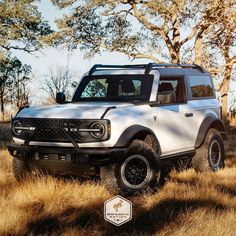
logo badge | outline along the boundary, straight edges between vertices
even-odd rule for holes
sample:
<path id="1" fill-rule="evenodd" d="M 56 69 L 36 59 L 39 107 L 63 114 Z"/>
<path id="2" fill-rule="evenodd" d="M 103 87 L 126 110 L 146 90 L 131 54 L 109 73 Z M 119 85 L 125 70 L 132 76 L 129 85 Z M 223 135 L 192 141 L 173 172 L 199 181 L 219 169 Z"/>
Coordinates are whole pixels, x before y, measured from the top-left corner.
<path id="1" fill-rule="evenodd" d="M 128 200 L 118 195 L 108 200 L 104 203 L 104 216 L 105 220 L 117 226 L 119 226 L 131 220 L 132 218 L 132 205 L 131 201 Z"/>

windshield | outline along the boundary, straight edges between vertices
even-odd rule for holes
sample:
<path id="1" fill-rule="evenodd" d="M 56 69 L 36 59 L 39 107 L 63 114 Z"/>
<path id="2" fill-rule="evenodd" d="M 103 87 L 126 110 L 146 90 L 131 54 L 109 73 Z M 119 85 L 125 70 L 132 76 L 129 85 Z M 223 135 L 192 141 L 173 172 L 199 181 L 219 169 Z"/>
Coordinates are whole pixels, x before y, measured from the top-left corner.
<path id="1" fill-rule="evenodd" d="M 134 102 L 149 101 L 153 78 L 153 76 L 135 75 L 124 75 L 120 76 L 114 75 L 109 76 L 88 76 L 83 79 L 74 95 L 72 101 L 76 102 L 87 101 L 117 101 Z"/>

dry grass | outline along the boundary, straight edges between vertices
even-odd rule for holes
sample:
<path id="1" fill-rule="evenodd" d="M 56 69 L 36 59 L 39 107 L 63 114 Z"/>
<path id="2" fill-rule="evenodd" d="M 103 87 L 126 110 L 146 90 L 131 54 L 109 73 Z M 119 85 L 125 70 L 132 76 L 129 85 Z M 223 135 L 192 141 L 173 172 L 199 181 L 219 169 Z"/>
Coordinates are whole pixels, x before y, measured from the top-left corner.
<path id="1" fill-rule="evenodd" d="M 94 182 L 63 181 L 47 176 L 46 177 L 40 176 L 25 180 L 19 183 L 15 181 L 11 171 L 11 158 L 5 150 L 0 153 L 0 235 L 34 235 L 38 234 L 49 235 L 173 235 L 177 236 L 188 235 L 235 235 L 236 229 L 236 159 L 235 144 L 236 140 L 235 135 L 231 134 L 231 140 L 226 144 L 227 152 L 229 153 L 225 169 L 216 173 L 209 173 L 199 174 L 190 169 L 183 172 L 172 171 L 169 179 L 162 189 L 155 193 L 144 194 L 140 196 L 129 198 L 133 203 L 133 220 L 119 227 L 115 227 L 103 219 L 103 203 L 112 196 L 105 188 L 98 183 Z"/>
<path id="2" fill-rule="evenodd" d="M 0 122 L 0 149 L 3 148 L 5 148 L 7 144 L 10 140 L 11 138 L 10 123 L 8 122 Z"/>

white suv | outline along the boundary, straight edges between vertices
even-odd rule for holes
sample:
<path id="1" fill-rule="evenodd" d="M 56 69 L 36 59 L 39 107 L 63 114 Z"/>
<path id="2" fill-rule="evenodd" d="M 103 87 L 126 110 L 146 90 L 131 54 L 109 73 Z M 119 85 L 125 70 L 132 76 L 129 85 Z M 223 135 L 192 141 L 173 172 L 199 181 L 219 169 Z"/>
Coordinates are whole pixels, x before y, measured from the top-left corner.
<path id="1" fill-rule="evenodd" d="M 197 171 L 218 170 L 224 166 L 224 149 L 225 129 L 220 117 L 220 106 L 215 94 L 211 75 L 201 67 L 196 65 L 176 64 L 157 64 L 152 63 L 143 65 L 96 65 L 87 73 L 83 77 L 73 95 L 72 101 L 66 103 L 64 93 L 57 93 L 58 105 L 39 107 L 23 108 L 12 120 L 12 130 L 13 142 L 7 147 L 13 157 L 13 172 L 18 179 L 35 168 L 62 175 L 99 176 L 104 184 L 111 188 L 129 192 L 138 192 L 152 186 L 157 182 L 162 163 L 167 160 L 171 162 L 185 158 L 191 158 L 193 166 Z"/>

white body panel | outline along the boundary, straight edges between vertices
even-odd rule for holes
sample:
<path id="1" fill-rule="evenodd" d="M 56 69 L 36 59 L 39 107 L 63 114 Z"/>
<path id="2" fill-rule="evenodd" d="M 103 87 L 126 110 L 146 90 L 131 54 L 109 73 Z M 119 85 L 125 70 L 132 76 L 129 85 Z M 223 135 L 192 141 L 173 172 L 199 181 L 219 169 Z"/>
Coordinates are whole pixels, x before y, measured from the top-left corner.
<path id="1" fill-rule="evenodd" d="M 113 106 L 117 106 L 122 108 L 132 106 L 132 104 L 128 103 L 116 103 L 98 102 L 88 103 L 82 102 L 80 103 L 71 103 L 59 105 L 54 105 L 42 107 L 33 107 L 26 109 L 21 110 L 19 114 L 18 113 L 18 117 L 31 118 L 40 118 L 71 119 L 100 119 L 100 118 L 105 111 L 107 107 Z"/>

